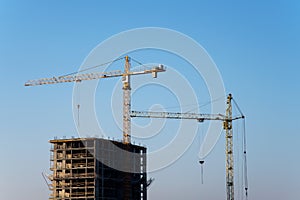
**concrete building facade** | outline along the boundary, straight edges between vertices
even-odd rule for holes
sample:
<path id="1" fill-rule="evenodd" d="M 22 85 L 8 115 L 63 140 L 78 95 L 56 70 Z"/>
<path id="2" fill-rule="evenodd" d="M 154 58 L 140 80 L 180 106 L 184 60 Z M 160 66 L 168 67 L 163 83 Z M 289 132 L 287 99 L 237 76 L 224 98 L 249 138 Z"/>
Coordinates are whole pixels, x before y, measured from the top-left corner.
<path id="1" fill-rule="evenodd" d="M 58 139 L 50 140 L 51 148 L 50 162 L 52 174 L 50 176 L 51 182 L 51 190 L 50 200 L 72 200 L 76 199 L 91 200 L 123 200 L 136 199 L 147 200 L 147 185 L 146 162 L 146 148 L 141 146 L 130 144 L 124 144 L 121 142 L 96 138 L 77 138 L 75 139 Z"/>

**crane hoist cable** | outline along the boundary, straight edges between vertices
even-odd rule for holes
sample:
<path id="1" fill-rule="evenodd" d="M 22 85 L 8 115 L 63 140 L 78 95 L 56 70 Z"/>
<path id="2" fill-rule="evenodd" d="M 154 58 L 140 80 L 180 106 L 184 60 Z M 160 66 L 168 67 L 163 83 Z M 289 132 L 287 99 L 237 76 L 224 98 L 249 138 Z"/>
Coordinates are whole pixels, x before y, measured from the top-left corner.
<path id="1" fill-rule="evenodd" d="M 246 130 L 245 125 L 246 127 L 246 121 L 244 117 L 243 119 L 243 147 L 244 163 L 244 180 L 245 192 L 246 200 L 248 199 L 248 177 L 247 172 L 248 174 L 247 169 L 247 151 L 246 134 Z"/>
<path id="2" fill-rule="evenodd" d="M 78 93 L 77 98 L 78 98 L 77 101 L 78 101 L 76 106 L 77 110 L 77 123 L 79 129 L 80 126 L 80 111 L 81 101 L 80 94 L 81 96 L 80 92 L 80 88 L 78 84 L 80 84 L 80 82 L 77 84 L 76 85 Z"/>
<path id="3" fill-rule="evenodd" d="M 201 166 L 201 183 L 202 185 L 204 183 L 203 179 L 204 179 L 203 175 L 204 177 L 203 168 L 204 160 L 200 160 L 199 162 Z"/>
<path id="4" fill-rule="evenodd" d="M 234 159 L 235 165 L 235 199 L 242 199 L 240 195 L 241 195 L 241 183 L 240 179 L 241 175 L 240 170 L 240 145 L 241 147 L 240 142 L 239 134 L 240 136 L 239 127 L 239 121 L 233 123 L 235 123 L 234 127 L 234 131 L 235 135 L 234 139 L 234 143 L 235 161 Z M 236 113 L 237 108 L 233 106 L 232 109 L 233 111 L 231 112 Z"/>
<path id="5" fill-rule="evenodd" d="M 203 165 L 205 161 L 203 160 L 201 160 L 199 161 L 200 165 L 200 172 L 201 184 L 204 184 L 204 165 Z M 199 142 L 199 144 L 200 146 L 203 142 L 203 128 L 204 127 L 200 126 Z"/>
<path id="6" fill-rule="evenodd" d="M 243 117 L 242 118 L 243 122 L 242 127 L 243 135 L 243 169 L 244 187 L 246 200 L 248 199 L 248 183 L 247 160 L 247 150 L 246 133 L 246 120 L 240 108 L 235 100 L 233 98 L 233 101 L 238 110 Z"/>

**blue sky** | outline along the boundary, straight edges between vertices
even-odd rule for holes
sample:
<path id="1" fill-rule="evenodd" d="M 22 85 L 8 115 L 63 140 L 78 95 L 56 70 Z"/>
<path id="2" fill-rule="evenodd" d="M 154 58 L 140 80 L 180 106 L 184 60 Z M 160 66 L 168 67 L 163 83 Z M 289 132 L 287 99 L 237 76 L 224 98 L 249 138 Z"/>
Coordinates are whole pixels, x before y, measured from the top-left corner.
<path id="1" fill-rule="evenodd" d="M 1 99 L 0 154 L 1 158 L 0 173 L 0 199 L 47 199 L 49 193 L 40 173 L 49 169 L 49 147 L 48 140 L 57 137 L 77 135 L 72 114 L 72 84 L 26 88 L 22 85 L 29 79 L 65 74 L 77 70 L 90 51 L 102 41 L 115 34 L 129 29 L 152 26 L 173 29 L 191 37 L 204 47 L 217 65 L 222 76 L 227 92 L 232 92 L 247 118 L 248 158 L 250 199 L 283 199 L 294 200 L 299 199 L 300 178 L 298 153 L 300 149 L 299 120 L 300 108 L 299 104 L 300 42 L 300 3 L 296 1 L 175 1 L 171 2 L 153 1 L 144 2 L 138 1 L 112 1 L 108 2 L 92 1 L 26 1 L 22 2 L 1 0 L 0 5 L 0 33 Z M 224 139 L 222 137 L 207 159 L 204 170 L 205 176 L 204 185 L 200 184 L 200 169 L 197 163 L 200 142 L 196 139 L 185 155 L 168 168 L 149 174 L 155 180 L 148 193 L 150 199 L 220 199 L 225 197 Z M 153 53 L 153 58 L 137 54 L 138 60 L 148 62 L 160 61 L 162 56 Z M 169 130 L 177 126 L 176 122 L 171 122 Z M 113 124 L 107 130 L 118 131 Z M 204 95 L 200 92 L 196 95 L 208 97 L 203 88 Z M 174 69 L 184 71 L 178 64 Z M 192 77 L 192 73 L 186 72 L 186 76 Z M 147 143 L 149 149 L 155 144 Z M 195 88 L 196 82 L 190 81 Z"/>

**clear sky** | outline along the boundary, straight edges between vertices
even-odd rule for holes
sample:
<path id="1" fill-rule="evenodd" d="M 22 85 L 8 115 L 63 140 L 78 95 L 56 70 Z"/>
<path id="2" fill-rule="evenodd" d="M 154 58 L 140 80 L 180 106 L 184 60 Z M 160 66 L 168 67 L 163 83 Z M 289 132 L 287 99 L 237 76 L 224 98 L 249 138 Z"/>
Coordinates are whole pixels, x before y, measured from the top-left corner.
<path id="1" fill-rule="evenodd" d="M 223 79 L 227 93 L 231 91 L 247 118 L 249 199 L 298 200 L 300 196 L 300 173 L 299 168 L 300 136 L 299 132 L 300 94 L 299 76 L 300 72 L 300 3 L 296 1 L 169 1 L 77 1 L 30 1 L 0 0 L 0 64 L 1 68 L 0 131 L 1 138 L 0 143 L 0 199 L 12 200 L 23 199 L 47 199 L 49 193 L 41 175 L 42 171 L 49 172 L 49 140 L 56 136 L 60 137 L 77 135 L 72 113 L 72 98 L 73 84 L 61 84 L 49 86 L 25 88 L 23 83 L 29 79 L 55 76 L 76 71 L 91 50 L 108 37 L 128 29 L 146 27 L 162 27 L 176 30 L 190 36 L 204 47 L 217 65 Z M 200 181 L 200 169 L 198 164 L 199 138 L 195 140 L 182 157 L 169 167 L 150 174 L 155 180 L 148 190 L 149 199 L 225 199 L 224 139 L 222 136 L 212 153 L 208 156 L 204 168 L 204 185 Z M 145 53 L 135 55 L 140 62 L 155 62 L 164 61 L 163 54 L 150 52 L 147 57 Z M 141 101 L 135 108 L 148 108 L 156 102 L 165 105 L 163 96 L 152 96 L 156 99 L 142 103 L 142 96 L 136 95 Z M 168 62 L 178 71 L 191 78 L 191 83 L 195 88 L 197 83 L 193 80 L 192 73 L 186 72 L 175 62 Z M 173 122 L 162 132 L 168 135 L 178 124 Z M 165 141 L 144 143 L 150 150 L 156 145 L 163 145 Z M 197 93 L 203 103 L 209 99 L 204 88 L 204 95 Z M 118 132 L 114 124 L 107 124 L 107 131 Z M 99 94 L 106 94 L 109 90 L 98 91 L 97 99 L 101 99 Z M 97 111 L 100 116 L 102 111 Z"/>

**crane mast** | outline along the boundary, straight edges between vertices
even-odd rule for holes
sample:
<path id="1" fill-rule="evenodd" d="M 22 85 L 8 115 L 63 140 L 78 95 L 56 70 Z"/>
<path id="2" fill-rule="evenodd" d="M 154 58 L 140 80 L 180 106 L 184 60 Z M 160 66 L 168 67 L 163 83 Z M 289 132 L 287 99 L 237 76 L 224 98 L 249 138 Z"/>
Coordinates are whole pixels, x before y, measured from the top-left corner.
<path id="1" fill-rule="evenodd" d="M 130 59 L 127 55 L 125 58 L 125 72 L 122 78 L 123 84 L 123 127 L 123 142 L 124 144 L 128 144 L 131 143 L 131 120 L 130 116 L 131 104 L 131 95 L 130 76 L 129 74 L 130 70 Z"/>
<path id="2" fill-rule="evenodd" d="M 226 147 L 226 186 L 227 196 L 227 200 L 234 200 L 234 168 L 233 149 L 233 140 L 232 121 L 232 103 L 231 105 L 232 96 L 230 93 L 227 98 L 227 99 L 226 120 L 224 120 L 223 125 L 224 131 L 225 129 Z"/>

